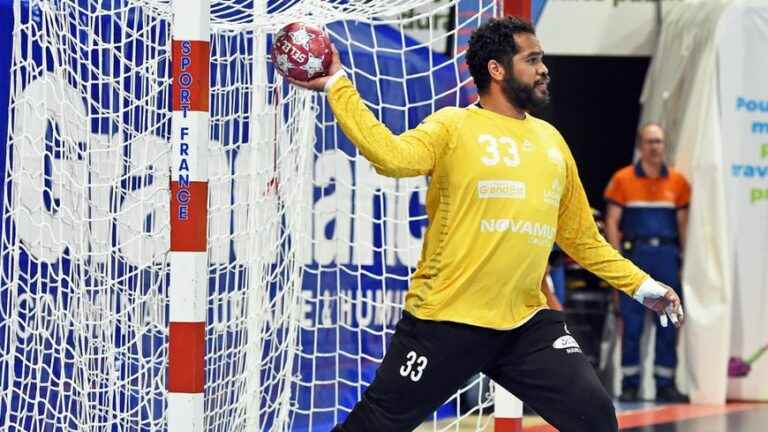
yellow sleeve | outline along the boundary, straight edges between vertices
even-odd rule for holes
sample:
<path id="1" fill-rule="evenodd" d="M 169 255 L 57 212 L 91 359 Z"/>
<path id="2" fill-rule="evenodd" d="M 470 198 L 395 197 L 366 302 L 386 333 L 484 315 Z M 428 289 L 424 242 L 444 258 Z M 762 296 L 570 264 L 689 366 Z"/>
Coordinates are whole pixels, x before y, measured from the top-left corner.
<path id="1" fill-rule="evenodd" d="M 366 106 L 361 97 L 348 78 L 342 76 L 328 88 L 327 98 L 338 122 L 342 130 L 365 158 L 369 160 L 378 173 L 390 177 L 408 177 L 431 174 L 442 148 L 449 142 L 451 126 L 450 112 L 458 109 L 443 109 L 426 118 L 420 125 L 399 135 L 394 135 L 384 124 L 380 122 Z"/>
<path id="2" fill-rule="evenodd" d="M 578 174 L 575 162 L 566 145 L 563 142 L 564 152 L 566 156 L 566 183 L 560 203 L 556 241 L 559 246 L 571 257 L 583 267 L 618 289 L 632 296 L 643 281 L 649 276 L 627 259 L 621 256 L 604 238 L 599 232 L 597 227 L 582 184 Z"/>

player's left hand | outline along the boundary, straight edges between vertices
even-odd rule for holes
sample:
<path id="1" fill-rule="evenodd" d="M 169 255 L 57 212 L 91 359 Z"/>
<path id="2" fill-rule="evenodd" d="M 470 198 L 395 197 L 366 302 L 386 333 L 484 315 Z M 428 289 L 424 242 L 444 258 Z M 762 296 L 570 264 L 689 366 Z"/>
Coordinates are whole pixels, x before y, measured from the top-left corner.
<path id="1" fill-rule="evenodd" d="M 658 314 L 663 327 L 667 327 L 669 319 L 678 329 L 684 324 L 684 314 L 682 305 L 679 297 L 672 288 L 658 281 L 656 282 L 667 290 L 663 296 L 653 298 L 649 297 L 645 298 L 643 302 L 644 305 Z"/>

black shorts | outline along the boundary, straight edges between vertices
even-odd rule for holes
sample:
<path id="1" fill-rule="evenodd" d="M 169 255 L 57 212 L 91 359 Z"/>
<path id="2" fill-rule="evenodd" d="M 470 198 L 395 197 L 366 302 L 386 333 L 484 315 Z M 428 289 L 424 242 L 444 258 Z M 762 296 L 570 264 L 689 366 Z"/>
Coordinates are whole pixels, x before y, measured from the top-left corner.
<path id="1" fill-rule="evenodd" d="M 561 312 L 543 309 L 518 329 L 502 331 L 455 323 L 421 320 L 406 313 L 398 323 L 391 344 L 373 381 L 342 425 L 333 430 L 344 432 L 397 432 L 413 430 L 475 374 L 481 371 L 522 400 L 560 431 L 588 432 L 617 431 L 618 427 L 612 402 L 580 348 L 568 331 Z"/>

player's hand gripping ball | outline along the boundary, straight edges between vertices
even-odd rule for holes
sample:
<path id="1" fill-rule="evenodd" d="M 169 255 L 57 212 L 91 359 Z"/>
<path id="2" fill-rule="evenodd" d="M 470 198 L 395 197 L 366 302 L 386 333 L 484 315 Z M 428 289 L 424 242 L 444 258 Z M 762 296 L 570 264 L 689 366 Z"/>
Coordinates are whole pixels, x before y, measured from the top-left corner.
<path id="1" fill-rule="evenodd" d="M 282 74 L 299 81 L 308 81 L 326 75 L 333 59 L 330 39 L 320 28 L 299 22 L 295 22 L 285 26 L 276 35 L 271 52 L 271 58 L 273 63 Z"/>

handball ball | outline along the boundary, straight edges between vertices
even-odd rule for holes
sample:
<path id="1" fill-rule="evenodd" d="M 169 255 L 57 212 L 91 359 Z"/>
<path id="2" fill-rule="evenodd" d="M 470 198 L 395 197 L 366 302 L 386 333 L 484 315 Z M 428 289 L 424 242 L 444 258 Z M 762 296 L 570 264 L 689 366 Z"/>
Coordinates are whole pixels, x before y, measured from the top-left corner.
<path id="1" fill-rule="evenodd" d="M 285 26 L 276 35 L 271 52 L 271 58 L 273 63 L 280 71 L 284 75 L 299 81 L 307 81 L 326 75 L 332 61 L 332 52 L 330 39 L 319 27 L 297 22 Z"/>

